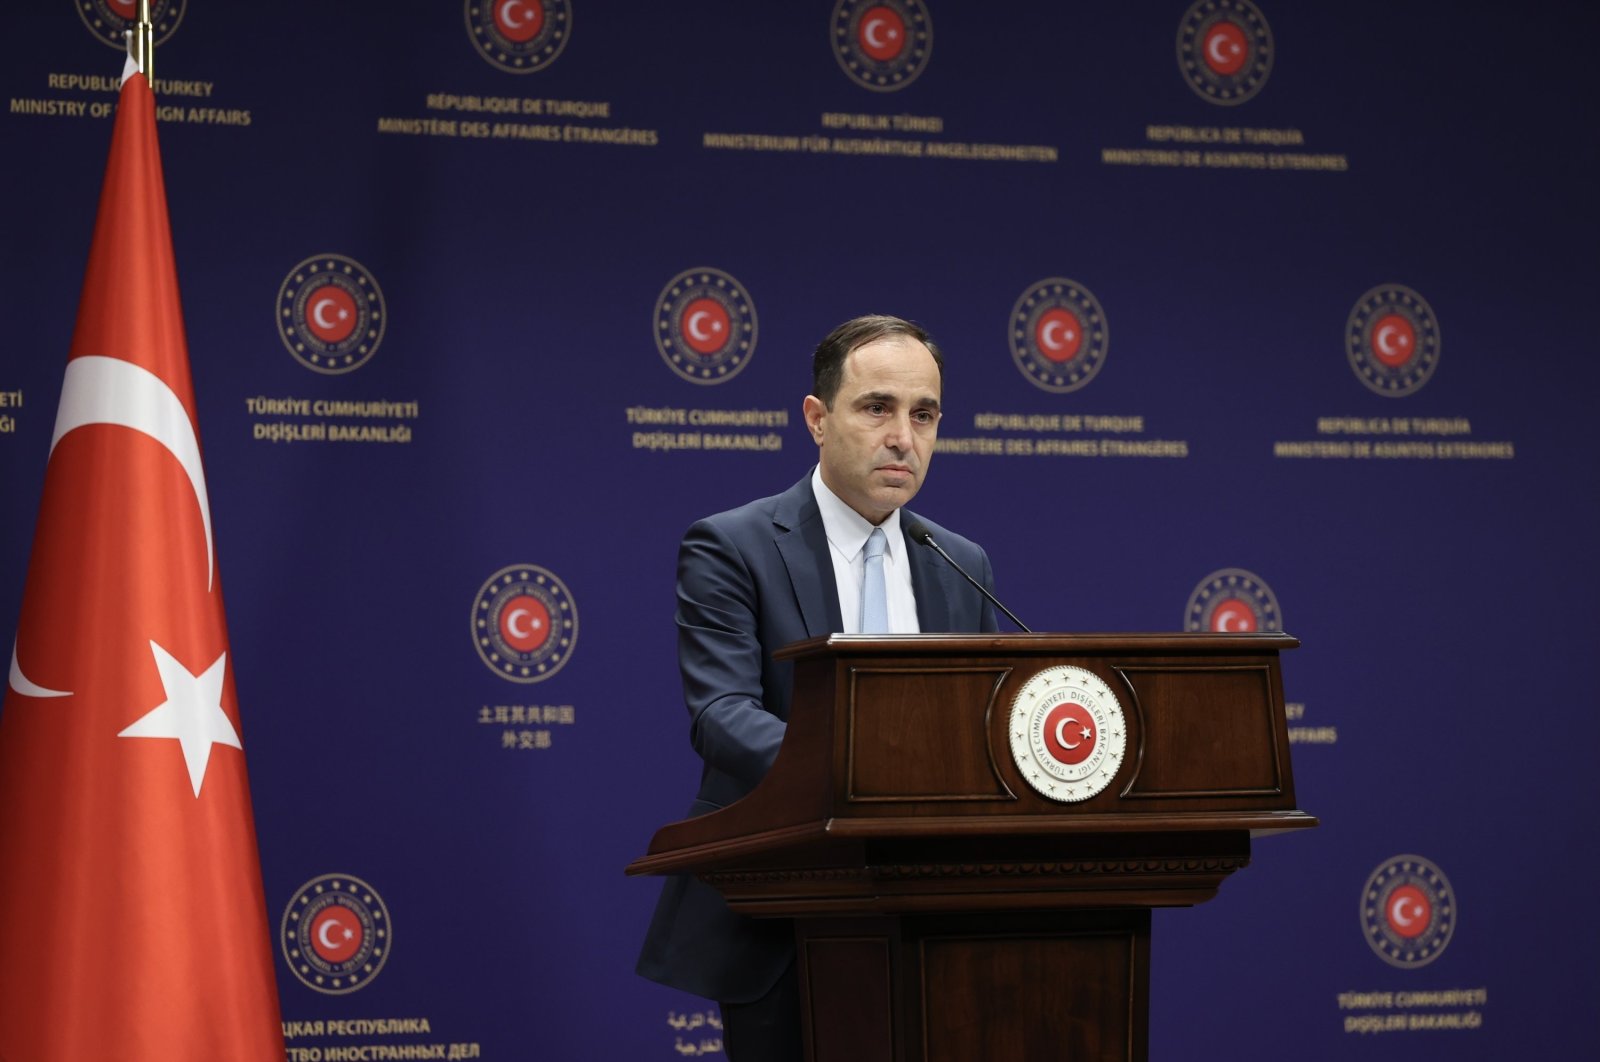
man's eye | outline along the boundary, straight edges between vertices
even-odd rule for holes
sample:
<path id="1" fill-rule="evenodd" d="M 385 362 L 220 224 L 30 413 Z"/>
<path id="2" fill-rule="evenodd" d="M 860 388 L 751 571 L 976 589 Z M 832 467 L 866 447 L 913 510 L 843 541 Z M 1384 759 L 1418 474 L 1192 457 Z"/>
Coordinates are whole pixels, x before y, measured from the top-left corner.
<path id="1" fill-rule="evenodd" d="M 881 404 L 871 404 L 864 408 L 867 412 L 873 415 L 882 415 L 885 411 L 885 407 Z"/>

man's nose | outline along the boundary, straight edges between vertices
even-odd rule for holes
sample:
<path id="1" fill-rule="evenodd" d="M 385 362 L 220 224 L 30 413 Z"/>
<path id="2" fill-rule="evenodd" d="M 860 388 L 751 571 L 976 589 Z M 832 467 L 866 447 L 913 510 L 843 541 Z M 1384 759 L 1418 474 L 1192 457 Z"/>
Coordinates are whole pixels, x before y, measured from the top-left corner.
<path id="1" fill-rule="evenodd" d="M 909 448 L 912 432 L 910 417 L 909 413 L 897 413 L 890 417 L 888 422 L 884 441 L 886 446 L 897 451 L 903 451 Z"/>

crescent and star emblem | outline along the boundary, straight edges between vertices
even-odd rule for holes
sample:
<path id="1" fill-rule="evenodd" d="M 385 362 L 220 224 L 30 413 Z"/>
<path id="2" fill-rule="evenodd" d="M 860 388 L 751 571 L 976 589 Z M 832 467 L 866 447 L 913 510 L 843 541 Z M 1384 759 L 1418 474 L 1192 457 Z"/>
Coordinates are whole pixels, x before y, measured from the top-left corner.
<path id="1" fill-rule="evenodd" d="M 1092 729 L 1088 726 L 1083 724 L 1081 720 L 1068 716 L 1058 721 L 1055 730 L 1055 739 L 1057 743 L 1067 750 L 1073 750 L 1079 747 L 1082 741 L 1086 741 L 1092 736 Z M 1068 723 L 1076 723 L 1080 728 L 1081 742 L 1069 742 L 1065 735 L 1065 729 Z"/>
<path id="2" fill-rule="evenodd" d="M 527 18 L 521 19 L 513 17 L 512 12 L 517 9 L 526 9 L 525 0 L 504 0 L 499 9 L 500 18 L 508 28 L 519 29 L 532 20 Z"/>
<path id="3" fill-rule="evenodd" d="M 333 918 L 328 918 L 319 928 L 317 932 L 318 942 L 326 949 L 331 951 L 339 949 L 341 945 L 353 939 L 354 934 L 352 930 Z M 337 926 L 342 931 L 340 940 L 329 940 L 329 932 Z"/>
<path id="4" fill-rule="evenodd" d="M 337 321 L 324 319 L 324 310 L 328 307 L 337 307 L 333 299 L 324 298 L 316 302 L 313 307 L 311 316 L 315 324 L 324 329 L 332 328 Z M 348 318 L 348 311 L 340 309 L 337 316 L 339 322 Z"/>
<path id="5" fill-rule="evenodd" d="M 1059 320 L 1051 320 L 1046 323 L 1041 331 L 1040 340 L 1045 346 L 1053 350 L 1064 349 L 1075 337 L 1075 332 Z"/>
<path id="6" fill-rule="evenodd" d="M 197 436 L 185 407 L 166 382 L 147 370 L 123 359 L 92 355 L 75 358 L 68 362 L 49 457 L 67 434 L 79 428 L 101 423 L 131 428 L 158 442 L 177 460 L 190 482 L 205 532 L 208 568 L 208 592 L 214 583 L 214 549 L 208 499 Z M 70 696 L 70 691 L 49 690 L 28 680 L 20 666 L 14 645 L 9 678 L 10 688 L 23 696 L 42 697 Z"/>
<path id="7" fill-rule="evenodd" d="M 1227 606 L 1216 613 L 1217 630 L 1221 632 L 1247 632 L 1249 628 L 1245 612 L 1234 606 Z"/>
<path id="8" fill-rule="evenodd" d="M 514 637 L 521 638 L 527 638 L 543 627 L 543 623 L 536 618 L 532 620 L 531 628 L 525 630 L 519 623 L 520 618 L 534 615 L 528 609 L 517 609 L 508 614 L 506 621 L 507 628 Z"/>
<path id="9" fill-rule="evenodd" d="M 1410 906 L 1416 917 L 1408 917 L 1405 912 L 1408 904 L 1408 898 L 1403 896 L 1395 899 L 1390 906 L 1390 916 L 1393 922 L 1402 929 L 1408 928 L 1415 924 L 1417 918 L 1425 913 L 1421 905 L 1412 900 Z"/>
<path id="10" fill-rule="evenodd" d="M 888 33 L 889 40 L 879 38 L 879 29 L 888 24 L 886 19 L 879 17 L 870 19 L 863 24 L 863 37 L 869 47 L 876 49 L 881 49 L 886 47 L 897 34 L 891 28 Z"/>
<path id="11" fill-rule="evenodd" d="M 691 314 L 687 322 L 687 328 L 691 338 L 700 341 L 706 341 L 715 337 L 715 333 L 721 330 L 720 323 L 714 321 L 710 331 L 704 331 L 701 323 L 712 315 L 706 310 L 700 310 Z"/>
<path id="12" fill-rule="evenodd" d="M 1107 789 L 1122 767 L 1128 742 L 1125 713 L 1112 690 L 1102 678 L 1082 667 L 1059 665 L 1042 669 L 1019 688 L 1013 698 L 1008 719 L 1009 741 L 1013 762 L 1025 782 L 1041 796 L 1064 804 L 1089 800 Z"/>
<path id="13" fill-rule="evenodd" d="M 1404 348 L 1408 345 L 1404 336 L 1397 327 L 1391 324 L 1386 324 L 1378 329 L 1375 339 L 1379 352 L 1387 356 L 1392 357 L 1404 353 Z"/>
<path id="14" fill-rule="evenodd" d="M 1240 49 L 1237 43 L 1229 41 L 1224 34 L 1219 32 L 1211 36 L 1207 46 L 1207 54 L 1216 64 L 1223 65 L 1228 63 L 1239 54 Z M 1229 54 L 1223 54 L 1221 48 L 1228 46 Z"/>

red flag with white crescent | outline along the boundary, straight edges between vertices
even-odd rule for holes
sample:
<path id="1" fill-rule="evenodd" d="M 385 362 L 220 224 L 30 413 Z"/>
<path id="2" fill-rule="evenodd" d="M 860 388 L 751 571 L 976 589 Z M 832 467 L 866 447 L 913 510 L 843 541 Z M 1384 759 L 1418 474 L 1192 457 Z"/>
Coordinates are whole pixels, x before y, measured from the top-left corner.
<path id="1" fill-rule="evenodd" d="M 45 479 L 0 723 L 0 1058 L 7 1062 L 189 1062 L 280 1062 L 285 1057 L 265 903 L 169 227 L 151 90 L 143 74 L 124 83 Z"/>

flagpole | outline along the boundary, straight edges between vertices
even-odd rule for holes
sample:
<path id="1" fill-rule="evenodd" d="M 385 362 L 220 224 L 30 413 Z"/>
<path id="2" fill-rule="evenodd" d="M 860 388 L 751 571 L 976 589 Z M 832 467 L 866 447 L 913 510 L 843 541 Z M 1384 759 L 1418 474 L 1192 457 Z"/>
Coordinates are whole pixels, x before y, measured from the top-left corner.
<path id="1" fill-rule="evenodd" d="M 150 10 L 150 0 L 139 0 L 137 20 L 133 29 L 124 32 L 128 42 L 129 57 L 153 87 L 153 27 Z"/>

